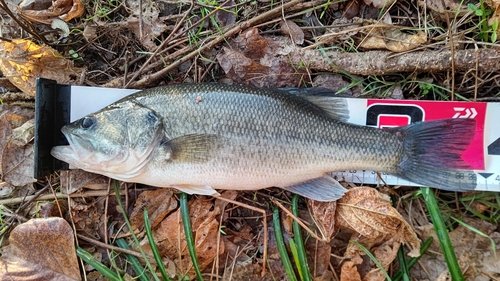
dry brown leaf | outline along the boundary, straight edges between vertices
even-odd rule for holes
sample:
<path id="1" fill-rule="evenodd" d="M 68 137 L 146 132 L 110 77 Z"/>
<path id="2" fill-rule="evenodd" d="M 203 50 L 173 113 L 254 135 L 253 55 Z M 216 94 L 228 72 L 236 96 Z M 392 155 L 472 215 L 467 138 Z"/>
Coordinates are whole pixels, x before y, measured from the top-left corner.
<path id="1" fill-rule="evenodd" d="M 135 202 L 134 207 L 130 216 L 130 221 L 134 231 L 141 230 L 144 228 L 144 223 L 143 216 L 144 208 L 148 210 L 150 224 L 152 229 L 156 228 L 165 218 L 170 212 L 177 208 L 177 200 L 173 197 L 173 193 L 172 189 L 162 188 L 164 189 L 148 190 L 141 193 Z"/>
<path id="2" fill-rule="evenodd" d="M 467 7 L 467 5 L 460 1 L 455 2 L 454 0 L 418 0 L 417 2 L 420 7 L 433 11 L 444 20 L 448 17 L 460 17 L 471 11 Z M 486 4 L 488 0 L 485 1 Z"/>
<path id="3" fill-rule="evenodd" d="M 336 208 L 337 204 L 336 201 L 330 202 L 320 202 L 315 200 L 307 199 L 307 203 L 310 214 L 317 227 L 321 234 L 322 238 L 326 241 L 330 241 L 333 234 L 336 231 L 335 226 L 335 218 Z"/>
<path id="4" fill-rule="evenodd" d="M 404 32 L 399 28 L 390 25 L 386 26 L 378 26 L 367 30 L 370 30 L 366 37 L 365 36 L 359 46 L 366 49 L 386 49 L 395 52 L 403 52 L 411 50 L 418 47 L 422 44 L 427 43 L 427 37 L 425 32 L 420 30 L 413 34 L 409 34 Z"/>
<path id="5" fill-rule="evenodd" d="M 289 55 L 293 50 L 293 45 L 288 37 L 279 37 L 279 39 L 273 40 L 260 36 L 257 28 L 253 28 L 244 32 L 238 37 L 230 41 L 231 48 L 224 47 L 223 51 L 216 56 L 219 63 L 225 72 L 227 77 L 237 83 L 250 84 L 257 87 L 287 87 L 291 85 L 298 85 L 306 78 L 306 73 L 304 69 L 299 67 L 293 67 L 290 63 Z"/>
<path id="6" fill-rule="evenodd" d="M 189 202 L 189 208 L 192 227 L 195 240 L 195 248 L 200 269 L 202 270 L 212 263 L 217 254 L 222 254 L 224 251 L 224 245 L 221 240 L 218 250 L 217 247 L 217 238 L 219 234 L 219 224 L 216 217 L 220 212 L 218 207 L 214 207 L 214 204 L 210 201 L 198 198 Z M 159 224 L 157 228 L 153 230 L 153 235 L 161 255 L 171 260 L 175 263 L 176 271 L 176 275 L 188 275 L 191 279 L 195 277 L 195 273 L 192 264 L 187 248 L 180 210 L 179 208 L 177 211 L 171 214 Z M 145 240 L 143 246 L 146 251 L 151 251 Z"/>
<path id="7" fill-rule="evenodd" d="M 219 11 L 215 14 L 215 18 L 220 27 L 223 27 L 232 25 L 236 22 L 236 18 L 235 5 L 235 1 L 233 0 L 228 0 L 230 1 L 225 1 L 224 4 Z M 231 8 L 226 8 L 228 7 L 233 7 Z"/>
<path id="8" fill-rule="evenodd" d="M 294 22 L 290 20 L 283 21 L 283 19 L 280 23 L 281 29 L 283 33 L 291 37 L 293 42 L 296 44 L 301 45 L 304 43 L 304 33 L 300 27 Z"/>
<path id="9" fill-rule="evenodd" d="M 344 256 L 347 260 L 342 266 L 341 275 L 345 276 L 346 280 L 352 280 L 349 278 L 356 278 L 353 280 L 376 281 L 382 281 L 386 278 L 375 263 L 371 262 L 369 257 L 359 247 L 352 243 L 349 243 Z M 399 238 L 393 236 L 383 235 L 376 238 L 369 238 L 363 237 L 359 238 L 358 234 L 354 233 L 351 238 L 367 248 L 384 268 L 387 271 L 389 267 L 397 255 L 398 250 L 400 246 Z M 346 269 L 346 273 L 342 272 Z"/>
<path id="10" fill-rule="evenodd" d="M 71 170 L 60 171 L 60 183 L 63 188 L 61 192 L 71 194 L 83 188 L 95 190 L 104 190 L 108 188 L 109 184 L 109 178 L 101 175 L 92 173 L 77 169 Z"/>
<path id="11" fill-rule="evenodd" d="M 355 263 L 352 261 L 347 261 L 345 262 L 344 262 L 341 269 L 340 280 L 343 281 L 360 281 L 362 280 Z"/>
<path id="12" fill-rule="evenodd" d="M 10 42 L 0 41 L 0 70 L 9 81 L 25 93 L 35 97 L 35 92 L 36 78 L 41 77 L 56 80 L 58 83 L 67 84 L 79 77 L 83 70 L 73 66 L 73 62 L 65 58 L 55 50 L 48 46 L 40 46 L 28 40 L 22 39 L 15 39 Z"/>
<path id="13" fill-rule="evenodd" d="M 166 31 L 167 27 L 159 17 L 160 13 L 156 3 L 153 1 L 143 2 L 142 7 L 143 10 L 141 15 L 139 8 L 140 6 L 138 1 L 131 1 L 127 1 L 127 6 L 133 11 L 127 19 L 127 23 L 128 27 L 134 34 L 144 47 L 151 51 L 155 51 L 158 46 L 155 43 L 156 38 Z M 141 24 L 138 22 L 141 21 Z"/>
<path id="14" fill-rule="evenodd" d="M 53 20 L 57 18 L 67 22 L 68 21 L 74 18 L 77 18 L 82 16 L 85 10 L 85 8 L 81 0 L 57 0 L 53 1 L 39 0 L 33 1 L 24 1 L 19 4 L 20 14 L 27 19 L 31 21 L 47 24 L 51 24 Z"/>
<path id="15" fill-rule="evenodd" d="M 468 280 L 485 281 L 492 280 L 487 276 L 500 276 L 500 251 L 497 246 L 494 253 L 489 239 L 474 232 L 466 227 L 460 225 L 448 234 L 449 236 L 464 276 Z M 448 268 L 443 255 L 423 255 L 419 261 L 419 265 L 411 270 L 412 277 L 419 279 L 424 279 L 435 280 Z M 500 235 L 497 224 L 493 224 L 477 218 L 473 219 L 464 218 L 464 222 L 485 234 L 492 239 L 496 246 L 500 244 Z M 433 242 L 430 248 L 431 251 L 441 252 L 441 248 L 438 241 L 436 233 L 432 224 L 428 224 L 419 228 L 423 239 L 434 238 Z M 426 267 L 425 277 L 420 266 Z"/>
<path id="16" fill-rule="evenodd" d="M 36 181 L 33 176 L 34 166 L 33 146 L 29 143 L 32 139 L 34 134 L 34 111 L 30 109 L 26 109 L 18 107 L 13 107 L 4 105 L 0 107 L 0 171 L 2 183 L 2 194 L 6 195 L 16 187 L 24 186 L 32 183 Z"/>
<path id="17" fill-rule="evenodd" d="M 16 227 L 11 233 L 9 240 L 9 245 L 3 248 L 2 257 L 2 261 L 0 264 L 0 275 L 2 280 L 81 280 L 74 242 L 74 238 L 72 229 L 66 221 L 60 218 L 49 218 L 45 219 L 33 219 Z"/>
<path id="18" fill-rule="evenodd" d="M 488 21 L 488 25 L 491 26 L 493 26 L 495 22 L 500 23 L 500 0 L 485 0 L 486 5 L 490 7 L 494 12 L 493 13 L 490 17 Z M 496 32 L 499 37 L 500 35 L 500 29 L 497 29 Z"/>
<path id="19" fill-rule="evenodd" d="M 377 239 L 380 237 L 396 237 L 401 240 L 395 242 L 402 242 L 411 246 L 411 252 L 407 255 L 414 256 L 419 256 L 420 245 L 420 241 L 411 227 L 397 211 L 391 205 L 390 200 L 371 187 L 357 187 L 349 190 L 342 198 L 337 201 L 337 211 L 335 221 L 337 227 L 350 229 L 369 239 Z"/>

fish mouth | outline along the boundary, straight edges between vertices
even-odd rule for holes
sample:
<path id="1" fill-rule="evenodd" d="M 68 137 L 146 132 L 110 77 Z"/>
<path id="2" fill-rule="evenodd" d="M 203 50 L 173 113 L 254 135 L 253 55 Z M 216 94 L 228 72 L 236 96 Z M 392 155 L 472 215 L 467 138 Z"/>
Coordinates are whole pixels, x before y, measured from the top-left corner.
<path id="1" fill-rule="evenodd" d="M 91 142 L 83 137 L 76 134 L 72 134 L 69 129 L 65 125 L 61 130 L 70 145 L 58 146 L 52 148 L 51 153 L 54 157 L 67 163 L 72 164 L 80 163 L 91 156 L 95 150 Z"/>

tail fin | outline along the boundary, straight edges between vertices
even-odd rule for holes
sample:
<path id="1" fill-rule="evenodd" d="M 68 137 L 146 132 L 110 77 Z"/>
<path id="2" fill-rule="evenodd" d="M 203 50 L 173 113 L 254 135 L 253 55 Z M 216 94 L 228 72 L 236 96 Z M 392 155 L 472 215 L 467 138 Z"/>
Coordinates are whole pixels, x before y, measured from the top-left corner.
<path id="1" fill-rule="evenodd" d="M 412 124 L 405 127 L 390 129 L 403 139 L 404 145 L 403 157 L 395 172 L 397 176 L 422 185 L 453 191 L 461 191 L 474 190 L 477 184 L 475 174 L 467 163 L 461 159 L 461 155 L 467 148 L 473 139 L 475 130 L 476 122 L 472 119 L 443 119 L 445 120 L 430 121 Z"/>

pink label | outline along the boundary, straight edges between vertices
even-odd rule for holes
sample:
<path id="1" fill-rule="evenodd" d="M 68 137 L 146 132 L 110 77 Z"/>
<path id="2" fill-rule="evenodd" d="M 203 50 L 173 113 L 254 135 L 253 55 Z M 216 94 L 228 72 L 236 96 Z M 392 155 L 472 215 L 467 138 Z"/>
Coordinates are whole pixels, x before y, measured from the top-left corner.
<path id="1" fill-rule="evenodd" d="M 391 100 L 381 100 L 369 99 L 367 103 L 368 104 L 366 125 L 373 126 L 380 128 L 402 126 L 415 122 L 453 118 L 470 118 L 476 120 L 476 125 L 475 132 L 470 133 L 475 135 L 473 140 L 469 146 L 462 155 L 462 159 L 468 163 L 475 170 L 484 170 L 484 148 L 483 144 L 486 109 L 487 104 L 479 102 L 460 102 L 438 101 Z"/>

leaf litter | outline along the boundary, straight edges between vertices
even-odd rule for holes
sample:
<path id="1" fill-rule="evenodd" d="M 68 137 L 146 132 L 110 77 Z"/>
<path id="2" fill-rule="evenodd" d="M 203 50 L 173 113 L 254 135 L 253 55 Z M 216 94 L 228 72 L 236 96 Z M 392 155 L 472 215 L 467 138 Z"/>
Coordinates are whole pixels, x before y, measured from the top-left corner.
<path id="1" fill-rule="evenodd" d="M 81 78 L 87 85 L 102 85 L 116 79 L 123 85 L 122 77 L 139 72 L 141 88 L 169 82 L 163 75 L 155 75 L 171 63 L 182 60 L 185 64 L 170 71 L 172 81 L 206 81 L 210 78 L 265 87 L 290 87 L 312 83 L 356 95 L 367 94 L 362 82 L 353 87 L 353 79 L 359 79 L 359 75 L 410 73 L 408 78 L 420 78 L 417 66 L 431 65 L 420 57 L 435 57 L 438 62 L 450 61 L 446 48 L 433 52 L 433 42 L 446 42 L 438 32 L 406 32 L 422 24 L 412 2 L 408 11 L 400 1 L 393 4 L 381 1 L 332 4 L 323 9 L 311 9 L 301 17 L 290 17 L 293 8 L 275 10 L 276 21 L 258 27 L 245 25 L 210 48 L 202 49 L 210 42 L 212 34 L 220 38 L 243 17 L 258 18 L 264 11 L 262 1 L 247 6 L 227 0 L 215 13 L 215 23 L 208 15 L 202 24 L 195 25 L 202 33 L 189 32 L 200 17 L 185 19 L 183 15 L 206 7 L 181 3 L 143 2 L 142 12 L 135 1 L 92 2 L 82 11 L 80 1 L 46 1 L 44 8 L 28 7 L 21 12 L 41 30 L 39 23 L 50 24 L 56 19 L 69 22 L 71 28 L 83 26 L 82 42 L 78 42 L 78 31 L 66 36 L 70 44 L 51 47 L 25 40 L 2 41 L 1 72 L 32 98 L 34 76 L 41 76 L 54 79 L 61 83 L 71 83 Z M 328 243 L 309 238 L 306 242 L 308 257 L 315 280 L 379 280 L 385 278 L 362 250 L 348 240 L 355 241 L 370 250 L 385 268 L 392 263 L 400 244 L 409 244 L 411 256 L 415 254 L 420 244 L 411 227 L 380 193 L 355 187 L 350 196 L 334 204 L 307 203 L 309 213 L 302 210 L 300 217 Z M 263 234 L 261 214 L 200 196 L 191 199 L 190 206 L 199 258 L 207 273 L 213 272 L 210 265 L 218 260 L 220 266 L 214 270 L 226 280 L 279 280 L 285 277 L 273 237 L 273 229 L 268 227 L 270 273 L 261 279 Z M 144 191 L 140 188 L 125 191 L 134 232 L 143 232 L 142 211 L 148 209 L 156 238 L 166 254 L 164 258 L 170 273 L 193 274 L 187 253 L 175 195 L 172 191 L 161 189 Z M 81 195 L 70 199 L 65 215 L 69 214 L 78 232 L 102 241 L 106 237 L 127 236 L 130 230 L 122 227 L 123 219 L 116 209 L 116 201 L 111 197 L 86 196 L 88 191 L 107 188 L 107 180 L 86 174 L 69 173 L 59 178 L 61 187 L 70 186 L 69 193 Z M 2 175 L 11 197 L 15 186 L 25 183 L 30 186 L 33 179 L 29 177 L 30 135 L 25 133 L 33 124 L 28 120 L 11 125 L 15 118 L 1 115 L 3 152 L 10 142 L 18 148 L 2 153 Z M 453 243 L 465 249 L 458 256 L 469 269 L 471 278 L 498 274 L 498 260 L 489 252 L 484 239 L 459 226 L 451 233 Z M 456 57 L 465 58 L 463 64 L 455 64 L 458 70 L 471 70 L 479 60 L 479 71 L 497 69 L 495 48 L 481 49 L 470 56 L 467 48 L 456 49 Z M 416 1 L 422 9 L 441 23 L 456 16 L 466 16 L 469 11 L 454 1 Z M 253 194 L 248 193 L 232 194 L 232 199 L 245 200 L 257 207 L 266 209 L 269 195 L 286 200 L 286 196 L 271 189 Z M 443 261 L 435 262 L 435 256 L 426 255 L 425 270 L 412 272 L 421 279 L 437 279 L 446 269 Z M 139 67 L 171 32 L 172 40 L 145 69 Z M 444 64 L 427 75 L 425 67 L 420 70 L 435 81 L 445 81 L 449 75 L 437 73 L 449 71 L 450 67 Z M 41 208 L 23 215 L 28 216 L 39 214 L 43 217 L 56 215 L 55 208 L 39 204 Z M 110 257 L 102 248 L 84 245 L 108 265 Z M 457 91 L 469 91 L 475 82 L 463 73 L 463 83 Z M 0 27 L 5 34 L 18 34 L 17 25 L 7 22 Z M 497 16 L 497 3 L 485 2 L 494 12 L 489 19 L 490 26 Z M 77 50 L 82 61 L 70 61 L 70 50 Z M 498 241 L 498 233 L 491 227 L 483 231 Z M 422 239 L 433 235 L 428 225 L 425 231 L 418 231 Z M 417 46 L 429 48 L 420 52 L 408 52 Z M 311 50 L 316 43 L 327 51 Z M 485 87 L 478 95 L 487 95 L 490 88 Z M 85 21 L 79 22 L 80 13 L 87 13 Z M 403 88 L 405 97 L 415 89 Z M 218 29 L 204 38 L 207 29 Z M 394 63 L 394 51 L 402 59 Z M 352 52 L 352 45 L 365 49 Z M 491 79 L 485 79 L 478 84 L 487 85 Z M 186 50 L 190 50 L 194 55 L 187 59 Z M 304 4 L 299 1 L 290 6 L 297 7 Z M 370 49 L 385 49 L 389 51 L 365 51 Z M 176 32 L 180 18 L 183 26 Z M 384 72 L 375 72 L 380 64 Z M 89 11 L 105 13 L 88 15 Z M 90 276 L 96 272 L 87 267 Z M 390 11 L 380 18 L 381 11 Z M 90 72 L 84 73 L 82 67 L 87 67 Z M 342 52 L 330 52 L 340 48 Z"/>

